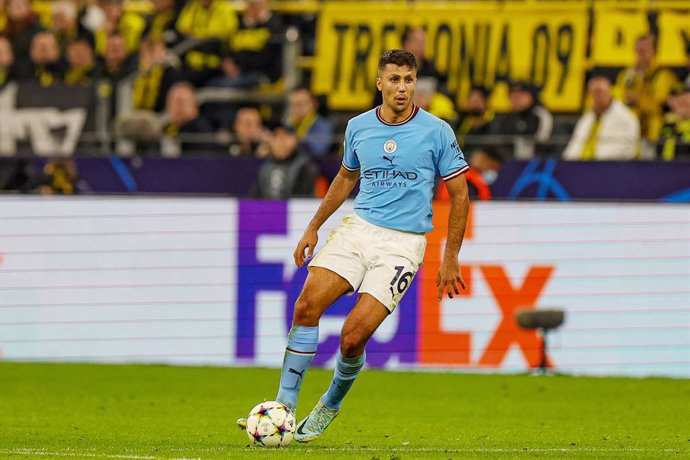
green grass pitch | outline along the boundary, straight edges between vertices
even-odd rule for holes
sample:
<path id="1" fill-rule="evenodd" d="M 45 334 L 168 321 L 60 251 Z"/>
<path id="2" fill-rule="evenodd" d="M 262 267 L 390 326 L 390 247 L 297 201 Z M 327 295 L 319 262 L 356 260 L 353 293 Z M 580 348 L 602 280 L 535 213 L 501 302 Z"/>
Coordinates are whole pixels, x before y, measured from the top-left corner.
<path id="1" fill-rule="evenodd" d="M 560 458 L 686 458 L 690 457 L 690 385 L 689 380 L 602 378 L 392 372 L 368 370 L 361 374 L 345 402 L 342 413 L 320 439 L 306 446 L 294 442 L 285 449 L 265 449 L 250 446 L 246 434 L 234 426 L 234 420 L 263 399 L 273 399 L 279 374 L 275 369 L 59 364 L 0 363 L 0 457 L 5 458 L 245 458 L 449 459 L 537 457 Z M 331 371 L 312 369 L 307 376 L 299 402 L 298 419 L 306 415 L 330 381 Z"/>

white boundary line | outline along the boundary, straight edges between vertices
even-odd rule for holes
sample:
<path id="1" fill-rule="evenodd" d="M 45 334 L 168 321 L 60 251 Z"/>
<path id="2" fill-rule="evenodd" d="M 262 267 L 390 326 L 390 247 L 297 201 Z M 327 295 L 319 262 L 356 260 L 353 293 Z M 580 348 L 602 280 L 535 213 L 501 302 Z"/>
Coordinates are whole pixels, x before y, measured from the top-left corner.
<path id="1" fill-rule="evenodd" d="M 683 448 L 648 449 L 640 448 L 604 448 L 592 447 L 548 448 L 469 448 L 464 449 L 433 447 L 382 447 L 378 448 L 372 447 L 325 447 L 323 448 L 313 448 L 301 449 L 294 452 L 310 453 L 341 452 L 367 452 L 436 453 L 516 453 L 580 453 L 584 452 L 593 453 L 629 453 L 633 452 L 644 453 L 666 453 L 683 452 Z M 107 458 L 120 459 L 149 460 L 167 458 L 178 460 L 192 460 L 188 458 L 182 458 L 159 456 L 145 456 L 125 454 L 98 454 L 90 452 L 77 452 L 70 449 L 66 450 L 49 451 L 40 449 L 5 449 L 0 451 L 0 455 L 19 455 L 34 456 L 67 457 Z M 222 454 L 228 454 L 237 449 L 227 448 L 229 449 L 201 449 L 200 452 Z M 254 451 L 258 452 L 263 449 L 257 447 Z M 247 452 L 246 448 L 240 450 Z"/>
<path id="2" fill-rule="evenodd" d="M 36 456 L 59 457 L 77 457 L 100 458 L 125 459 L 144 460 L 148 460 L 164 458 L 173 458 L 171 457 L 141 456 L 137 455 L 121 454 L 122 455 L 108 454 L 99 454 L 87 452 L 76 452 L 71 450 L 55 451 L 48 451 L 40 449 L 7 449 L 3 450 L 0 450 L 0 455 L 15 455 Z M 180 458 L 176 458 L 173 460 L 199 460 L 201 459 Z"/>

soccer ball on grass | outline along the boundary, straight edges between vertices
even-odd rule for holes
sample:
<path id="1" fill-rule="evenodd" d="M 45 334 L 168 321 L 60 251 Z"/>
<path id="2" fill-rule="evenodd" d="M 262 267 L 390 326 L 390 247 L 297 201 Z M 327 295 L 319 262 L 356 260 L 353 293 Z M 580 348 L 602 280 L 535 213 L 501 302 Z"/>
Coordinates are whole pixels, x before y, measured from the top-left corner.
<path id="1" fill-rule="evenodd" d="M 255 406 L 251 411 L 247 419 L 247 424 L 246 431 L 253 444 L 265 447 L 285 447 L 292 441 L 296 426 L 296 421 L 294 413 L 285 405 L 276 401 L 266 401 Z"/>

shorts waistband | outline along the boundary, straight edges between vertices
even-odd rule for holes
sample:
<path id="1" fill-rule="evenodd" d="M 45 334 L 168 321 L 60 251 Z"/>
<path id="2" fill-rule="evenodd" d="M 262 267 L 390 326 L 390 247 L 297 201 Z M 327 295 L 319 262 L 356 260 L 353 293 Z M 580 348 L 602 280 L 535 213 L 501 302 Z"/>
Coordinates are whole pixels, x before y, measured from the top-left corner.
<path id="1" fill-rule="evenodd" d="M 380 226 L 372 223 L 361 217 L 355 213 L 349 215 L 357 222 L 370 227 L 374 229 L 404 236 L 415 237 L 425 237 L 425 234 L 421 233 L 403 231 Z"/>

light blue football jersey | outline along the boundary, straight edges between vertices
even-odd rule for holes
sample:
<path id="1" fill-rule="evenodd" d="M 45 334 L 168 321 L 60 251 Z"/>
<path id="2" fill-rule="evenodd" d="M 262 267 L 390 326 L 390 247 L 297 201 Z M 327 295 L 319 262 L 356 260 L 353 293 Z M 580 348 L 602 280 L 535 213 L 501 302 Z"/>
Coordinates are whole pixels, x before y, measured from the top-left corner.
<path id="1" fill-rule="evenodd" d="M 447 180 L 464 173 L 469 168 L 452 129 L 446 122 L 415 106 L 410 116 L 406 120 L 393 124 L 384 121 L 380 116 L 380 106 L 350 120 L 345 133 L 343 166 L 350 171 L 360 170 L 360 189 L 355 201 L 355 213 L 372 224 L 387 228 L 409 232 L 424 233 L 432 230 L 432 198 L 435 181 L 437 176 Z"/>

